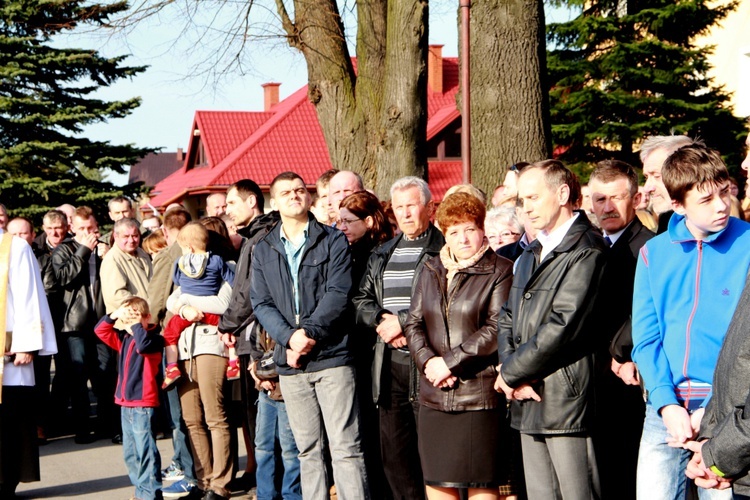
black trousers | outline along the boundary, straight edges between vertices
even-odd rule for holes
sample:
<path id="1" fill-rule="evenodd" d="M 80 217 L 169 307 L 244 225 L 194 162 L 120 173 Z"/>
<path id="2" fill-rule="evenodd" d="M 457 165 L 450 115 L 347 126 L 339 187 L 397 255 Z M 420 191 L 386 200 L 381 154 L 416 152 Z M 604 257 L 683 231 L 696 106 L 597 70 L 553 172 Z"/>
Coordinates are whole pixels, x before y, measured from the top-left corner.
<path id="1" fill-rule="evenodd" d="M 418 448 L 417 425 L 419 409 L 418 401 L 409 401 L 409 390 L 410 370 L 408 353 L 386 349 L 381 384 L 381 400 L 379 409 L 381 453 L 385 474 L 395 500 L 417 500 L 424 499 L 424 484 Z"/>

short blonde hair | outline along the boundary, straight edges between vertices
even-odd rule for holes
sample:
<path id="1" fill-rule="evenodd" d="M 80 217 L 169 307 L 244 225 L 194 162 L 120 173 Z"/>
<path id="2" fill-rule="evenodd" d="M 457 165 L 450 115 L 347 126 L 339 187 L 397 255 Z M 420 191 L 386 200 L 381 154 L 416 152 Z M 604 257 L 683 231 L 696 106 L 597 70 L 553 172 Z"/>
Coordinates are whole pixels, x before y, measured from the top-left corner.
<path id="1" fill-rule="evenodd" d="M 209 235 L 208 230 L 199 222 L 195 221 L 187 224 L 179 231 L 177 238 L 178 243 L 183 246 L 189 246 L 198 251 L 204 252 L 207 251 L 209 240 Z"/>

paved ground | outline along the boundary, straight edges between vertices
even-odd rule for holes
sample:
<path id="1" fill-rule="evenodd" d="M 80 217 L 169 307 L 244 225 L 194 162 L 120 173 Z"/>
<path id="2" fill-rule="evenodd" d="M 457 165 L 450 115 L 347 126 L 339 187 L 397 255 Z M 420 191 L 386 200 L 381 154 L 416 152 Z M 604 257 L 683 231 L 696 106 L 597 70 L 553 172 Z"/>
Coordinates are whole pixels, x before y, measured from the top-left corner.
<path id="1" fill-rule="evenodd" d="M 76 445 L 71 437 L 50 440 L 47 445 L 40 447 L 41 481 L 32 483 L 21 483 L 17 490 L 18 496 L 25 499 L 40 498 L 50 499 L 61 498 L 69 498 L 97 500 L 126 500 L 132 497 L 134 492 L 129 480 L 122 456 L 122 446 L 113 444 L 108 440 L 101 440 L 85 445 Z M 158 440 L 158 445 L 164 466 L 169 464 L 172 452 L 171 439 Z M 243 470 L 246 460 L 245 448 L 240 435 L 240 470 Z M 244 492 L 234 492 L 231 498 L 248 499 L 253 498 Z"/>

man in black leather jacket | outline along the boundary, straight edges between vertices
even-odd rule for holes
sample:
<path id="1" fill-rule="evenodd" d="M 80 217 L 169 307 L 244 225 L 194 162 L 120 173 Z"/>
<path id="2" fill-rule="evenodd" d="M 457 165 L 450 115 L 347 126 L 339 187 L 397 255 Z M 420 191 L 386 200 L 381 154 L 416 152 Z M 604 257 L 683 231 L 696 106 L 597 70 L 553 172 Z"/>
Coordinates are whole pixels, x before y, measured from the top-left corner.
<path id="1" fill-rule="evenodd" d="M 406 177 L 395 182 L 391 189 L 393 208 L 402 234 L 385 243 L 373 252 L 358 291 L 353 300 L 358 324 L 375 330 L 378 335 L 373 362 L 373 400 L 379 405 L 381 450 L 385 472 L 394 499 L 424 499 L 423 480 L 417 444 L 416 424 L 419 406 L 417 396 L 418 378 L 415 366 L 410 357 L 403 332 L 408 316 L 409 301 L 419 274 L 425 261 L 438 254 L 444 243 L 443 234 L 429 222 L 433 206 L 429 189 L 423 180 L 415 177 Z M 390 293 L 384 279 L 390 273 L 411 273 L 410 290 L 402 290 L 410 296 L 397 297 L 398 291 Z M 389 268 L 394 263 L 401 268 Z"/>
<path id="2" fill-rule="evenodd" d="M 512 427 L 520 431 L 527 492 L 530 499 L 599 497 L 598 474 L 590 433 L 593 404 L 593 354 L 596 347 L 595 300 L 604 268 L 606 247 L 601 236 L 591 225 L 585 214 L 574 210 L 580 195 L 580 186 L 575 176 L 557 160 L 548 160 L 531 165 L 523 170 L 519 179 L 519 198 L 532 226 L 540 230 L 536 240 L 528 246 L 516 262 L 514 281 L 508 301 L 498 323 L 498 342 L 501 365 L 496 385 L 512 403 Z"/>
<path id="3" fill-rule="evenodd" d="M 92 441 L 88 427 L 89 404 L 87 382 L 90 378 L 97 401 L 97 417 L 99 429 L 103 434 L 113 437 L 119 434 L 119 412 L 114 405 L 114 393 L 116 382 L 116 353 L 104 344 L 94 335 L 93 328 L 105 311 L 99 279 L 101 260 L 96 250 L 98 243 L 97 236 L 98 224 L 89 207 L 81 207 L 76 210 L 73 220 L 74 237 L 66 239 L 55 248 L 51 256 L 51 265 L 48 269 L 51 274 L 51 279 L 62 300 L 61 308 L 52 308 L 53 316 L 58 329 L 58 354 L 56 358 L 57 373 L 54 384 L 63 383 L 70 392 L 75 422 L 76 442 L 83 443 Z"/>

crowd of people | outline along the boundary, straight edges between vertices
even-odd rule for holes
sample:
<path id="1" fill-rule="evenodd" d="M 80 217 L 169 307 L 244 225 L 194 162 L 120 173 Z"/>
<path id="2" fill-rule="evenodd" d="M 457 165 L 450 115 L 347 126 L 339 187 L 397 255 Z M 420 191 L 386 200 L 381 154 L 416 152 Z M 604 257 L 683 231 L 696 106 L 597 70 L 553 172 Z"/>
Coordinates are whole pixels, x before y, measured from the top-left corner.
<path id="1" fill-rule="evenodd" d="M 719 153 L 685 136 L 655 136 L 642 143 L 643 187 L 633 166 L 615 159 L 598 162 L 585 186 L 558 160 L 514 164 L 490 198 L 470 184 L 451 187 L 437 206 L 425 180 L 406 176 L 391 185 L 389 201 L 378 200 L 356 172 L 331 170 L 319 178 L 312 196 L 302 176 L 290 171 L 275 176 L 267 198 L 256 183 L 246 178 L 207 198 L 204 217 L 197 221 L 179 204 L 137 220 L 130 200 L 119 196 L 108 202 L 112 233 L 100 234 L 100 216 L 87 207 L 64 205 L 45 214 L 38 238 L 32 223 L 0 205 L 0 300 L 7 303 L 2 401 L 0 405 L 0 498 L 12 498 L 18 482 L 39 480 L 38 447 L 50 435 L 72 430 L 76 444 L 107 438 L 120 444 L 136 499 L 179 498 L 225 499 L 238 489 L 256 488 L 257 500 L 338 498 L 349 499 L 619 499 L 750 498 L 750 394 L 746 311 L 750 303 L 750 225 Z M 173 455 L 164 469 L 155 439 L 164 431 L 172 436 Z M 244 474 L 238 477 L 237 435 L 240 429 L 248 452 Z M 69 412 L 71 429 L 60 429 L 48 416 Z M 97 402 L 93 420 L 89 384 Z"/>

